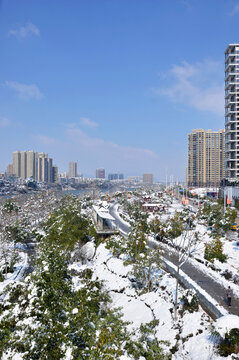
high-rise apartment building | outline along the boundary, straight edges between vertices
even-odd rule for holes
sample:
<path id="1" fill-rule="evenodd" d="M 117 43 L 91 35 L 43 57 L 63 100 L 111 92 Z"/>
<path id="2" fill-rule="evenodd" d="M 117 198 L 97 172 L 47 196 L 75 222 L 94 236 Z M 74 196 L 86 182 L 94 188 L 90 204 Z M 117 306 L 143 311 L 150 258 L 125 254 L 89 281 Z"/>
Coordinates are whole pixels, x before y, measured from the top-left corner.
<path id="1" fill-rule="evenodd" d="M 27 152 L 25 151 L 21 151 L 20 154 L 20 175 L 21 173 L 20 177 L 22 178 L 26 178 L 27 176 Z"/>
<path id="2" fill-rule="evenodd" d="M 152 185 L 153 183 L 153 174 L 151 173 L 144 173 L 143 176 L 143 183 L 145 184 Z"/>
<path id="3" fill-rule="evenodd" d="M 228 179 L 234 179 L 239 178 L 239 74 L 239 44 L 229 44 L 225 52 L 225 177 Z"/>
<path id="4" fill-rule="evenodd" d="M 35 180 L 36 176 L 36 153 L 32 150 L 30 151 L 25 152 L 26 154 L 26 178 L 28 178 L 33 177 Z"/>
<path id="5" fill-rule="evenodd" d="M 57 166 L 53 166 L 52 168 L 53 180 L 52 178 L 53 181 L 51 182 L 55 183 L 58 182 L 58 167 Z"/>
<path id="6" fill-rule="evenodd" d="M 31 177 L 36 180 L 42 182 L 54 182 L 54 179 L 57 179 L 57 167 L 53 167 L 53 162 L 51 158 L 49 158 L 47 154 L 43 153 L 38 153 L 32 150 L 30 151 L 17 151 L 13 152 L 13 173 L 17 176 L 25 179 Z"/>
<path id="7" fill-rule="evenodd" d="M 95 171 L 95 177 L 101 179 L 105 179 L 105 169 L 101 168 L 97 169 Z"/>
<path id="8" fill-rule="evenodd" d="M 73 178 L 77 177 L 77 163 L 75 162 L 69 162 L 68 167 L 68 176 L 69 178 Z"/>
<path id="9" fill-rule="evenodd" d="M 20 155 L 20 151 L 16 151 L 14 152 L 13 153 L 13 174 L 14 174 L 18 177 L 22 176 L 21 175 L 20 165 L 21 163 Z"/>
<path id="10" fill-rule="evenodd" d="M 224 134 L 225 134 L 224 130 L 215 131 L 209 130 L 197 129 L 192 131 L 192 133 L 188 134 L 187 178 L 187 186 L 219 186 L 220 182 L 224 177 L 225 173 L 224 168 L 224 158 L 225 160 L 224 151 Z"/>

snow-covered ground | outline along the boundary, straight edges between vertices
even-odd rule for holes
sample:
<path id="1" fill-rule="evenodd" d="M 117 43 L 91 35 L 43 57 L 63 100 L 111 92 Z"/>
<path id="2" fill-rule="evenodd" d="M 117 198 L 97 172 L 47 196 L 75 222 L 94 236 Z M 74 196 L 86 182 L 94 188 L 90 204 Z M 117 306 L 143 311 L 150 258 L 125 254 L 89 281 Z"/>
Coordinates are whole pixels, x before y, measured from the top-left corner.
<path id="1" fill-rule="evenodd" d="M 172 350 L 172 360 L 231 360 L 232 356 L 222 357 L 215 353 L 215 338 L 211 335 L 213 325 L 222 334 L 233 326 L 239 324 L 237 316 L 227 315 L 214 322 L 203 310 L 199 305 L 199 310 L 192 313 L 185 311 L 183 317 L 179 316 L 177 321 L 174 320 L 174 307 L 176 280 L 163 270 L 159 272 L 158 287 L 153 291 L 139 294 L 134 287 L 129 275 L 132 270 L 132 265 L 124 266 L 122 258 L 115 258 L 102 242 L 96 250 L 93 242 L 89 242 L 85 247 L 84 253 L 89 260 L 84 263 L 78 262 L 71 264 L 70 268 L 79 271 L 89 268 L 93 271 L 94 277 L 104 281 L 105 288 L 109 293 L 112 299 L 112 307 L 120 307 L 124 320 L 131 323 L 127 326 L 137 334 L 141 324 L 145 324 L 155 319 L 159 320 L 156 330 L 157 339 L 170 343 L 164 345 L 165 351 Z M 229 256 L 225 265 L 215 260 L 214 265 L 222 271 L 229 270 L 236 274 L 239 266 L 239 246 L 237 246 L 236 239 L 232 241 L 222 238 L 224 246 L 224 252 Z M 195 247 L 194 256 L 202 261 L 204 260 L 204 244 L 211 240 L 205 226 L 198 223 L 194 230 L 200 233 L 200 241 Z M 0 291 L 12 281 L 19 281 L 27 264 L 27 253 L 20 252 L 21 258 L 13 274 L 7 276 L 4 282 L 0 283 Z M 180 211 L 184 208 L 180 203 L 174 200 L 171 204 L 168 202 L 166 214 L 150 215 L 149 220 L 157 216 L 164 221 L 173 216 L 176 211 Z M 210 276 L 228 286 L 228 281 L 215 271 L 191 257 L 189 261 L 193 262 Z M 127 216 L 118 205 L 118 216 L 124 215 L 125 224 L 129 226 Z M 74 285 L 76 289 L 81 286 L 81 280 L 74 275 Z M 234 294 L 239 295 L 239 286 L 231 284 Z M 186 291 L 179 287 L 179 300 Z M 127 356 L 122 356 L 119 360 L 128 360 Z"/>
<path id="2" fill-rule="evenodd" d="M 15 272 L 6 274 L 5 277 L 4 281 L 0 282 L 0 292 L 1 294 L 6 287 L 6 286 L 12 283 L 14 283 L 20 281 L 23 276 L 26 269 L 28 265 L 28 257 L 26 252 L 23 252 L 21 251 L 17 254 L 19 255 L 19 259 L 17 263 L 16 263 L 14 267 L 14 271 Z"/>
<path id="3" fill-rule="evenodd" d="M 188 260 L 193 262 L 198 268 L 208 274 L 213 278 L 224 284 L 225 287 L 231 286 L 235 295 L 239 296 L 239 285 L 234 284 L 233 280 L 235 276 L 239 276 L 239 239 L 236 232 L 231 231 L 227 237 L 220 237 L 223 244 L 223 252 L 227 257 L 227 261 L 223 263 L 215 259 L 213 264 L 213 268 L 217 269 L 217 271 L 211 269 L 210 266 L 206 266 L 207 261 L 205 261 L 204 256 L 205 245 L 211 242 L 210 231 L 208 231 L 206 226 L 201 223 L 197 221 L 196 226 L 192 233 L 199 233 L 198 239 L 191 251 L 192 258 Z M 172 203 L 168 205 L 167 210 L 163 213 L 155 213 L 157 214 L 150 213 L 148 220 L 149 222 L 157 217 L 160 221 L 165 222 L 170 218 L 172 218 L 176 212 L 184 210 L 184 206 L 177 200 L 173 198 Z M 232 274 L 231 280 L 227 280 L 220 274 L 224 272 L 231 272 Z M 123 211 L 119 205 L 116 208 L 119 217 Z M 179 239 L 174 239 L 174 244 L 179 245 L 181 241 L 181 237 L 177 238 Z M 200 262 L 195 260 L 194 259 L 200 260 Z M 204 262 L 205 264 L 201 263 Z"/>
<path id="4" fill-rule="evenodd" d="M 159 285 L 157 289 L 153 291 L 139 295 L 132 285 L 129 276 L 132 266 L 124 266 L 123 260 L 112 256 L 110 252 L 105 246 L 105 244 L 101 244 L 97 249 L 94 259 L 87 264 L 75 263 L 70 266 L 79 271 L 89 267 L 94 272 L 94 276 L 104 281 L 105 287 L 109 293 L 112 299 L 112 307 L 120 307 L 125 321 L 130 321 L 129 329 L 134 331 L 136 335 L 141 324 L 145 324 L 155 319 L 159 320 L 156 330 L 156 336 L 160 340 L 169 342 L 169 345 L 163 345 L 166 351 L 174 348 L 175 352 L 172 356 L 172 360 L 181 360 L 185 359 L 196 360 L 215 360 L 232 359 L 230 356 L 226 358 L 216 355 L 214 347 L 215 343 L 211 332 L 214 321 L 199 307 L 198 311 L 191 313 L 187 311 L 175 323 L 174 318 L 173 304 L 175 295 L 176 281 L 172 276 L 162 271 L 159 281 Z M 179 294 L 180 299 L 185 291 L 180 286 Z M 228 322 L 221 320 L 221 326 L 225 327 Z M 236 316 L 232 316 L 234 322 L 239 320 Z M 121 360 L 129 359 L 125 355 Z M 77 287 L 77 281 L 75 278 L 75 283 Z M 93 246 L 92 242 L 89 246 Z"/>

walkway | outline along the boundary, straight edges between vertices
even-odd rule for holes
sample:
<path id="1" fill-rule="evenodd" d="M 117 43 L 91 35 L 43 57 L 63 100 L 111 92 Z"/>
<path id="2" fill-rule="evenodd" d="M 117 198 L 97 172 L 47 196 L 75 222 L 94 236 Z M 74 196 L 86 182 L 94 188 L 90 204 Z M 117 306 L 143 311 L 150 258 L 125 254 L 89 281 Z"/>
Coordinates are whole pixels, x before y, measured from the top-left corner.
<path id="1" fill-rule="evenodd" d="M 226 293 L 226 288 L 220 283 L 215 279 L 215 280 L 197 267 L 197 262 L 194 260 L 189 259 L 189 260 L 185 262 L 181 269 L 182 271 L 194 281 L 204 290 L 215 300 L 217 301 L 219 305 L 223 307 L 232 314 L 239 316 L 239 298 L 234 296 L 233 295 L 232 302 L 232 306 L 230 307 L 227 306 Z M 112 206 L 109 211 L 114 218 L 115 216 L 117 226 L 121 229 L 126 233 L 130 233 L 130 228 L 121 220 L 116 211 L 114 206 Z M 165 259 L 176 265 L 177 263 L 177 258 L 174 250 L 166 252 L 167 248 L 164 246 L 165 253 L 164 255 Z"/>

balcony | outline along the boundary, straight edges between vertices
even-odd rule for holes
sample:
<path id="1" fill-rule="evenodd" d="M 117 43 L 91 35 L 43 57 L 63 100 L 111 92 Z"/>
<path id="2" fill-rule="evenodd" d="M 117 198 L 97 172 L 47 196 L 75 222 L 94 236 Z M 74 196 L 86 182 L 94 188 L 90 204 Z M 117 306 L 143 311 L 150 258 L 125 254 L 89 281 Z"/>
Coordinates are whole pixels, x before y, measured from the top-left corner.
<path id="1" fill-rule="evenodd" d="M 225 115 L 226 116 L 230 115 L 228 114 L 233 114 L 237 112 L 235 108 L 234 109 L 226 108 Z"/>
<path id="2" fill-rule="evenodd" d="M 229 66 L 235 66 L 236 65 L 236 61 L 230 61 L 232 62 L 225 63 L 225 73 L 227 71 Z"/>
<path id="3" fill-rule="evenodd" d="M 235 79 L 234 80 L 230 80 L 225 82 L 225 86 L 226 88 L 230 85 L 231 86 L 235 86 L 237 83 Z"/>
<path id="4" fill-rule="evenodd" d="M 232 95 L 236 95 L 237 93 L 235 87 L 234 89 L 226 90 L 225 93 L 225 99 L 227 99 Z"/>
<path id="5" fill-rule="evenodd" d="M 235 97 L 231 98 L 233 97 L 229 98 L 228 97 L 225 101 L 225 107 L 230 106 L 230 104 L 235 104 L 236 102 L 236 101 Z"/>
<path id="6" fill-rule="evenodd" d="M 232 68 L 230 72 L 227 71 L 225 74 L 225 80 L 229 80 L 227 79 L 232 76 L 236 76 L 237 74 L 234 69 L 234 72 Z"/>
<path id="7" fill-rule="evenodd" d="M 234 51 L 230 52 L 229 52 L 225 54 L 225 60 L 229 58 L 227 57 L 234 56 L 236 55 L 236 52 Z"/>

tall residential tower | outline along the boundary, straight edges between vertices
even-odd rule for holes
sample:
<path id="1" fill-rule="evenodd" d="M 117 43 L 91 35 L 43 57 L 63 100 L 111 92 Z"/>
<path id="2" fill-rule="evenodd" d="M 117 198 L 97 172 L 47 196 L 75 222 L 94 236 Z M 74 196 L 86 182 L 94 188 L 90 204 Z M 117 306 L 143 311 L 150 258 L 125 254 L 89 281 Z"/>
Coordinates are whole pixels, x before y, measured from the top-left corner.
<path id="1" fill-rule="evenodd" d="M 75 162 L 69 162 L 68 167 L 68 177 L 71 178 L 76 178 L 77 176 L 77 163 Z"/>
<path id="2" fill-rule="evenodd" d="M 38 153 L 32 150 L 30 151 L 17 151 L 13 152 L 13 174 L 23 179 L 32 177 L 34 179 L 41 182 L 53 182 L 57 181 L 57 167 L 54 167 L 52 159 L 48 157 L 48 155 L 44 153 Z"/>
<path id="3" fill-rule="evenodd" d="M 220 182 L 224 177 L 224 130 L 215 131 L 209 130 L 197 129 L 192 131 L 192 133 L 188 134 L 188 151 L 187 174 L 187 186 L 219 186 Z"/>
<path id="4" fill-rule="evenodd" d="M 229 44 L 225 52 L 225 177 L 228 179 L 234 180 L 239 177 L 239 44 Z"/>

